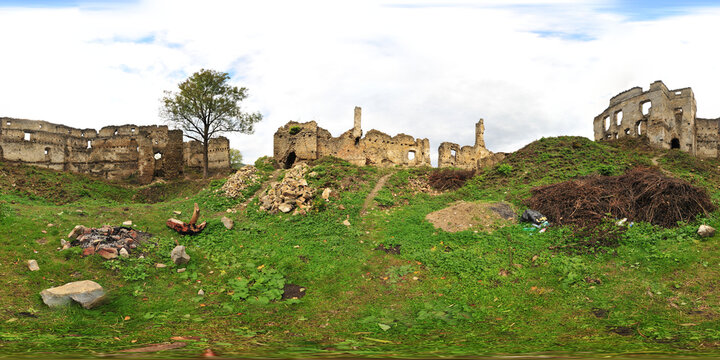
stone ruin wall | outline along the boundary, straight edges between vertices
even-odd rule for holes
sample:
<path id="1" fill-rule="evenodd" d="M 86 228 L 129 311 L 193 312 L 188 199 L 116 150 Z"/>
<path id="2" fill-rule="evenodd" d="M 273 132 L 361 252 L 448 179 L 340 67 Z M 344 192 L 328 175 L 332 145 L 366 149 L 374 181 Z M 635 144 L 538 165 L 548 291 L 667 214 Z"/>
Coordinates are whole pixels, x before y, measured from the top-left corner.
<path id="1" fill-rule="evenodd" d="M 370 130 L 363 138 L 361 127 L 361 108 L 355 107 L 354 127 L 337 137 L 333 137 L 329 131 L 318 126 L 315 121 L 300 123 L 291 121 L 278 129 L 274 136 L 274 145 L 273 156 L 283 167 L 288 168 L 298 161 L 307 161 L 319 159 L 326 156 L 335 156 L 356 165 L 392 166 L 396 165 L 407 166 L 430 166 L 429 139 L 414 139 L 411 135 L 399 134 L 393 137 L 376 130 Z M 300 128 L 297 133 L 291 134 L 292 128 Z"/>
<path id="2" fill-rule="evenodd" d="M 467 170 L 475 170 L 480 168 L 493 166 L 504 159 L 505 153 L 492 153 L 485 147 L 484 136 L 484 120 L 480 119 L 476 124 L 475 133 L 475 142 L 474 146 L 461 146 L 455 143 L 447 142 L 441 143 L 438 150 L 438 168 L 449 167 L 455 167 Z"/>
<path id="3" fill-rule="evenodd" d="M 2 117 L 0 121 L 0 161 L 27 164 L 57 170 L 91 174 L 113 180 L 126 179 L 135 176 L 140 183 L 149 183 L 156 177 L 171 179 L 176 178 L 183 173 L 184 166 L 197 167 L 201 165 L 202 154 L 186 153 L 188 145 L 183 143 L 183 134 L 181 130 L 169 130 L 167 126 L 138 126 L 134 125 L 108 126 L 98 131 L 91 129 L 79 129 L 43 121 L 18 119 Z M 229 168 L 229 144 L 226 138 L 211 139 L 209 167 L 214 169 Z M 199 157 L 200 165 L 187 161 Z"/>
<path id="4" fill-rule="evenodd" d="M 641 87 L 635 87 L 621 93 L 610 99 L 609 107 L 599 115 L 595 117 L 593 123 L 594 137 L 596 141 L 617 139 L 625 137 L 647 137 L 651 146 L 662 149 L 668 149 L 675 148 L 699 157 L 708 158 L 718 158 L 718 151 L 719 127 L 720 119 L 704 119 L 696 117 L 696 103 L 692 89 L 688 88 L 669 90 L 662 81 L 655 81 L 650 86 L 649 90 L 644 92 Z"/>
<path id="5" fill-rule="evenodd" d="M 301 123 L 292 121 L 277 130 L 274 136 L 274 145 L 273 156 L 284 168 L 288 168 L 298 161 L 309 161 L 319 159 L 325 156 L 335 156 L 356 165 L 393 166 L 431 166 L 429 139 L 415 139 L 410 135 L 400 134 L 393 137 L 376 130 L 370 130 L 363 138 L 361 126 L 361 108 L 355 107 L 354 127 L 337 137 L 333 137 L 329 131 L 318 126 L 315 121 Z M 467 169 L 474 169 L 495 164 L 504 158 L 504 154 L 494 154 L 486 149 L 483 136 L 484 128 L 483 121 L 481 120 L 476 126 L 476 146 L 460 146 L 453 143 L 443 143 L 440 147 L 439 167 L 457 167 Z M 300 130 L 293 134 L 293 129 Z"/>

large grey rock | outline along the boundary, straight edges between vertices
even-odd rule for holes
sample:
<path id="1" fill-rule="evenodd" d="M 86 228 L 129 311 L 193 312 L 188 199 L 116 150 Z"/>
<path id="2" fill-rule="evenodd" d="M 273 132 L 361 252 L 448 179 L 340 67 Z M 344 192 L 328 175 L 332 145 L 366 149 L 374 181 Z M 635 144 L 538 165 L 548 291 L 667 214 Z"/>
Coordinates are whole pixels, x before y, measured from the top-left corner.
<path id="1" fill-rule="evenodd" d="M 227 217 L 223 216 L 221 219 L 221 220 L 223 224 L 228 230 L 232 229 L 234 225 L 234 221 L 231 219 Z"/>
<path id="2" fill-rule="evenodd" d="M 322 198 L 323 199 L 327 201 L 329 200 L 329 197 L 332 191 L 330 188 L 325 188 L 323 191 L 321 196 Z"/>
<path id="3" fill-rule="evenodd" d="M 69 305 L 73 301 L 77 302 L 86 309 L 90 309 L 102 303 L 106 298 L 106 294 L 103 288 L 97 282 L 87 280 L 72 282 L 64 285 L 43 290 L 40 294 L 44 303 L 51 307 L 57 307 Z"/>
<path id="4" fill-rule="evenodd" d="M 175 264 L 180 265 L 188 263 L 190 259 L 190 257 L 186 252 L 185 246 L 179 245 L 178 245 L 171 251 L 170 255 L 171 259 Z"/>
<path id="5" fill-rule="evenodd" d="M 712 227 L 707 225 L 700 225 L 699 230 L 698 228 L 697 234 L 702 237 L 710 237 L 714 235 L 715 231 L 716 230 Z"/>

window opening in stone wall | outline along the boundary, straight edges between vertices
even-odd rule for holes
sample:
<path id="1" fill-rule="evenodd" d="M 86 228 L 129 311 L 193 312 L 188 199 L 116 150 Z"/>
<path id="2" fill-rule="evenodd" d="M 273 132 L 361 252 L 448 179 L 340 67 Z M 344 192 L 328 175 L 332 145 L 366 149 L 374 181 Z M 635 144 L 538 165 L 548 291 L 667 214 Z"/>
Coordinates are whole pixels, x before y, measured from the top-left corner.
<path id="1" fill-rule="evenodd" d="M 30 141 L 30 133 L 26 132 L 24 134 L 24 140 L 26 141 Z"/>
<path id="2" fill-rule="evenodd" d="M 621 111 L 619 111 L 615 113 L 615 115 L 616 125 L 619 126 L 621 125 L 623 116 L 623 112 Z"/>
<path id="3" fill-rule="evenodd" d="M 675 95 L 681 95 L 682 93 L 682 91 L 675 91 Z"/>
<path id="4" fill-rule="evenodd" d="M 641 111 L 643 115 L 647 116 L 649 113 L 652 105 L 651 101 L 648 101 L 641 103 Z"/>
<path id="5" fill-rule="evenodd" d="M 451 155 L 452 157 L 456 157 L 457 154 L 455 149 L 451 149 Z"/>
<path id="6" fill-rule="evenodd" d="M 118 131 L 117 128 L 114 132 L 114 135 L 118 135 Z"/>
<path id="7" fill-rule="evenodd" d="M 354 145 L 357 146 L 358 146 L 360 141 L 360 137 L 356 137 L 354 141 Z"/>
<path id="8" fill-rule="evenodd" d="M 614 133 L 614 139 L 618 139 L 618 133 Z"/>
<path id="9" fill-rule="evenodd" d="M 671 149 L 680 149 L 680 144 L 679 139 L 675 138 L 674 137 L 671 141 Z"/>
<path id="10" fill-rule="evenodd" d="M 162 158 L 162 154 L 158 152 L 159 153 L 155 153 L 154 155 L 154 159 L 156 160 L 160 160 Z"/>
<path id="11" fill-rule="evenodd" d="M 39 124 L 39 129 L 42 129 L 42 124 Z"/>
<path id="12" fill-rule="evenodd" d="M 606 116 L 603 121 L 604 121 L 604 127 L 605 131 L 608 131 L 610 129 L 610 125 L 609 116 Z"/>
<path id="13" fill-rule="evenodd" d="M 136 147 L 136 152 L 139 152 L 139 146 Z"/>
<path id="14" fill-rule="evenodd" d="M 131 128 L 131 133 L 135 133 L 135 128 Z"/>
<path id="15" fill-rule="evenodd" d="M 85 132 L 81 132 L 81 136 L 84 137 L 85 136 Z"/>
<path id="16" fill-rule="evenodd" d="M 11 121 L 7 121 L 6 124 L 8 126 L 12 125 L 11 124 Z"/>
<path id="17" fill-rule="evenodd" d="M 675 120 L 679 123 L 682 121 L 683 113 L 683 109 L 681 108 L 675 108 L 674 111 L 675 116 Z M 679 124 L 677 125 L 682 125 L 680 124 Z"/>
<path id="18" fill-rule="evenodd" d="M 412 150 L 408 152 L 408 160 L 414 160 L 415 158 L 415 153 L 416 155 L 415 151 L 412 151 Z"/>
<path id="19" fill-rule="evenodd" d="M 45 154 L 46 156 L 49 155 L 50 149 L 51 148 L 45 148 L 44 152 L 44 156 Z"/>
<path id="20" fill-rule="evenodd" d="M 625 135 L 630 135 L 630 129 L 628 128 L 627 127 L 624 131 Z"/>
<path id="21" fill-rule="evenodd" d="M 91 142 L 89 139 L 87 142 L 87 149 L 90 149 L 91 147 Z"/>
<path id="22" fill-rule="evenodd" d="M 644 130 L 643 129 L 643 121 L 638 121 L 636 124 L 636 132 L 638 136 L 644 135 L 643 134 Z"/>

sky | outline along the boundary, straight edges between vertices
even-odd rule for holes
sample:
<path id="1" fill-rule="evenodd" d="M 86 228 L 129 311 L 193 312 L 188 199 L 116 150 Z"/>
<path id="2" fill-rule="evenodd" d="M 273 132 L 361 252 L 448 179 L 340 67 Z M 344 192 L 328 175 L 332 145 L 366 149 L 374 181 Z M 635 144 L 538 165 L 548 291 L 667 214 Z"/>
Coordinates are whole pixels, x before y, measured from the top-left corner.
<path id="1" fill-rule="evenodd" d="M 391 135 L 402 133 L 430 140 L 433 163 L 437 164 L 437 147 L 445 140 L 468 146 L 474 143 L 474 123 L 484 118 L 486 147 L 493 152 L 512 152 L 539 138 L 564 135 L 592 137 L 592 122 L 614 95 L 637 85 L 646 90 L 653 81 L 662 80 L 670 89 L 693 87 L 699 117 L 720 118 L 720 98 L 717 36 L 720 32 L 720 1 L 476 0 L 274 0 L 256 1 L 122 0 L 106 1 L 72 0 L 0 0 L 0 116 L 47 121 L 84 129 L 127 124 L 146 125 L 163 124 L 158 112 L 162 95 L 202 68 L 230 73 L 230 84 L 247 88 L 250 96 L 243 102 L 243 110 L 264 115 L 254 134 L 228 134 L 232 147 L 241 150 L 246 164 L 272 152 L 272 135 L 288 121 L 315 121 L 336 136 L 353 127 L 353 107 L 362 106 L 362 130 L 376 129 Z"/>

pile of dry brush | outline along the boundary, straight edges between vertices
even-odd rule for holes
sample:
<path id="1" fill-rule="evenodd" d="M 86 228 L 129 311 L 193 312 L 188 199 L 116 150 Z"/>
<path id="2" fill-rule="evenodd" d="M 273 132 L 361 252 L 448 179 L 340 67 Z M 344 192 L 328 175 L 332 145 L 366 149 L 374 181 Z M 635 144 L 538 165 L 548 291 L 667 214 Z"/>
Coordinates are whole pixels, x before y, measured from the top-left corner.
<path id="1" fill-rule="evenodd" d="M 439 169 L 431 172 L 428 177 L 428 183 L 433 188 L 441 191 L 457 189 L 461 187 L 470 179 L 475 175 L 474 170 L 450 169 Z"/>
<path id="2" fill-rule="evenodd" d="M 595 227 L 608 215 L 617 219 L 626 218 L 630 221 L 643 221 L 668 228 L 677 226 L 677 221 L 690 221 L 700 214 L 706 214 L 716 209 L 705 190 L 694 186 L 685 181 L 665 176 L 649 168 L 636 168 L 620 176 L 591 176 L 532 189 L 532 197 L 526 200 L 526 205 L 546 215 L 551 222 L 558 224 L 570 224 L 585 228 Z"/>

